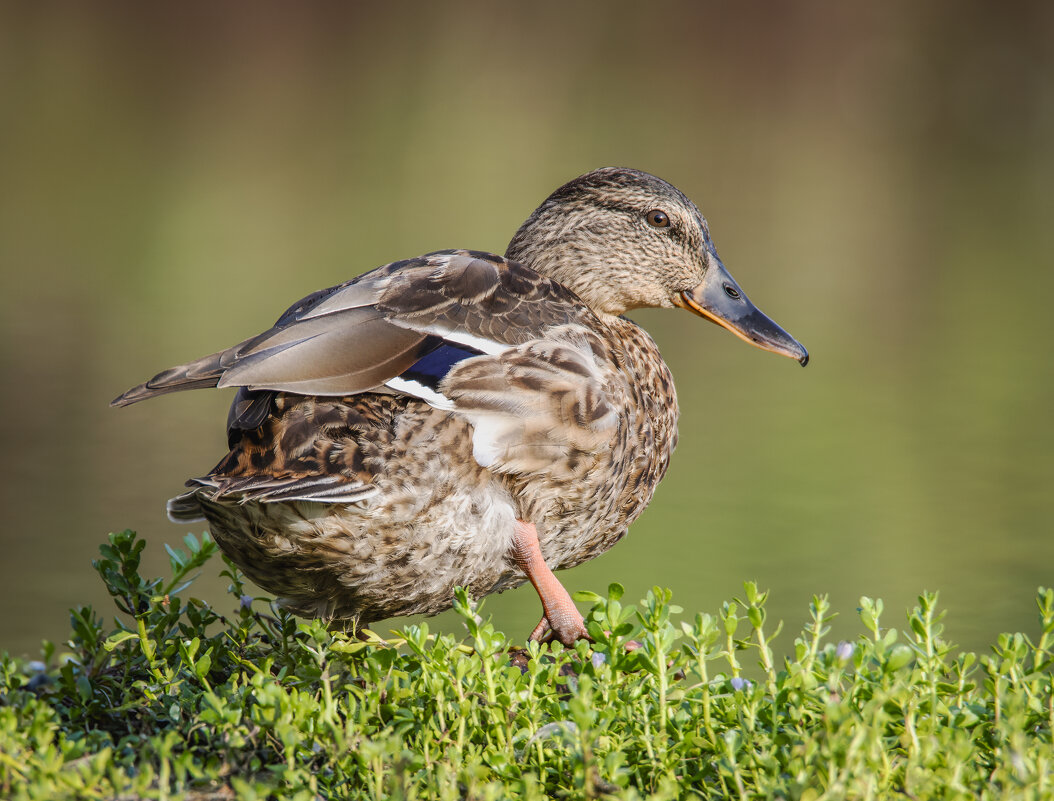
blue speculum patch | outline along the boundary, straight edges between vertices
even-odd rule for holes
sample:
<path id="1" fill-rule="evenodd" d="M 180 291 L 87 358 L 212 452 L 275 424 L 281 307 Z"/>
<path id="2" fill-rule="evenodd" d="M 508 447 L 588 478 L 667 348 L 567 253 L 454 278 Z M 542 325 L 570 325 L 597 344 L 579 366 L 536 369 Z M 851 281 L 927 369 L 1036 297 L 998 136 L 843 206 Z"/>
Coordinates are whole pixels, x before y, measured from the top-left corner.
<path id="1" fill-rule="evenodd" d="M 434 347 L 419 359 L 398 377 L 408 380 L 413 380 L 437 392 L 440 383 L 454 365 L 463 360 L 483 354 L 478 350 L 462 345 L 450 343 L 436 337 Z"/>

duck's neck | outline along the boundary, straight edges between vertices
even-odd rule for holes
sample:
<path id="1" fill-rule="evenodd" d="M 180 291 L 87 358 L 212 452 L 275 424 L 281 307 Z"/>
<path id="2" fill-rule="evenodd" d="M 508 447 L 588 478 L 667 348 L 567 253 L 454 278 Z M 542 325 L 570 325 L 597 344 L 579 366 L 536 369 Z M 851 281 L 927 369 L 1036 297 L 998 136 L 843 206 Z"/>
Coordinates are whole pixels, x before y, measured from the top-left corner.
<path id="1" fill-rule="evenodd" d="M 629 302 L 625 296 L 624 288 L 635 286 L 636 278 L 630 269 L 620 262 L 620 249 L 599 239 L 595 243 L 591 241 L 588 233 L 577 229 L 572 240 L 569 231 L 558 226 L 541 224 L 531 216 L 512 239 L 505 253 L 506 258 L 522 263 L 571 290 L 594 311 L 603 316 L 616 317 L 641 304 Z"/>

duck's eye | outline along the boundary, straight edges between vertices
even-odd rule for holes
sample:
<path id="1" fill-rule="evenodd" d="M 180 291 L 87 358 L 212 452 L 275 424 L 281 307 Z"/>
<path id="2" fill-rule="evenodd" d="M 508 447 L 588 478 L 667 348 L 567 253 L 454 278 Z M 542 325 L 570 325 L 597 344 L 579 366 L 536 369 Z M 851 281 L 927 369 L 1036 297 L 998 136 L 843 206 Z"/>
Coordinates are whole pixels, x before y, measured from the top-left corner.
<path id="1" fill-rule="evenodd" d="M 651 226 L 659 228 L 669 227 L 670 219 L 666 213 L 658 209 L 649 211 L 646 217 L 647 221 Z"/>

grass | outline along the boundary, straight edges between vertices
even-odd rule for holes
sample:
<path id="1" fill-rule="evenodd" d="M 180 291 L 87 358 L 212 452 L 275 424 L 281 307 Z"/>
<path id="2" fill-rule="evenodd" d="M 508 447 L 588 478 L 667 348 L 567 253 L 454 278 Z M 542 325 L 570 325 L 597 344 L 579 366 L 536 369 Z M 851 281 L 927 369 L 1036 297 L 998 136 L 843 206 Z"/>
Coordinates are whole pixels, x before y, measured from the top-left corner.
<path id="1" fill-rule="evenodd" d="M 410 625 L 391 638 L 350 639 L 317 621 L 302 621 L 247 595 L 241 576 L 228 562 L 221 569 L 230 582 L 233 610 L 224 615 L 197 599 L 182 599 L 194 573 L 218 562 L 212 540 L 187 537 L 186 551 L 169 548 L 172 576 L 144 580 L 137 571 L 144 542 L 128 531 L 111 535 L 96 565 L 120 612 L 113 627 L 88 607 L 71 611 L 72 634 L 62 650 L 45 641 L 40 663 L 0 658 L 0 797 L 12 799 L 264 798 L 287 799 L 638 798 L 935 799 L 982 798 L 1054 799 L 1054 590 L 1039 588 L 1039 637 L 1003 634 L 987 654 L 962 653 L 943 640 L 936 595 L 922 594 L 903 634 L 883 625 L 881 600 L 860 599 L 861 635 L 853 642 L 831 642 L 827 635 L 832 612 L 823 596 L 813 599 L 809 622 L 791 643 L 765 616 L 766 595 L 748 582 L 742 599 L 725 603 L 718 613 L 687 618 L 658 587 L 635 607 L 622 604 L 621 587 L 577 597 L 593 605 L 587 620 L 595 645 L 531 647 L 523 654 L 462 593 L 455 602 L 467 630 L 463 640 Z M 630 637 L 642 646 L 627 653 Z"/>

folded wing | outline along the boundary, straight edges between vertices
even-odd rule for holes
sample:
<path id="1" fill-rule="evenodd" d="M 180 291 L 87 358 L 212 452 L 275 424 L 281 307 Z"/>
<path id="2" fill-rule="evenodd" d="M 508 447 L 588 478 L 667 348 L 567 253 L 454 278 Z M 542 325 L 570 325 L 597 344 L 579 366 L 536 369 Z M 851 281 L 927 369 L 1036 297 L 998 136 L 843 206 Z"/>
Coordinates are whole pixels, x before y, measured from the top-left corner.
<path id="1" fill-rule="evenodd" d="M 225 350 L 162 372 L 118 397 L 111 405 L 123 406 L 169 392 L 206 387 L 239 387 L 228 422 L 233 462 L 237 449 L 260 448 L 252 470 L 220 471 L 190 483 L 207 491 L 261 501 L 304 500 L 347 503 L 366 499 L 372 491 L 369 477 L 323 457 L 334 448 L 324 427 L 312 424 L 318 410 L 309 404 L 296 407 L 314 410 L 294 427 L 304 438 L 296 447 L 298 470 L 269 442 L 286 442 L 294 418 L 276 409 L 275 397 L 331 398 L 339 407 L 361 393 L 409 396 L 466 417 L 473 426 L 473 454 L 480 465 L 505 474 L 545 472 L 570 478 L 588 469 L 616 432 L 618 398 L 624 387 L 598 330 L 602 323 L 573 293 L 522 265 L 475 251 L 445 251 L 381 267 L 339 286 L 313 293 L 288 309 L 269 330 Z M 172 515 L 185 520 L 197 513 L 192 492 L 175 500 Z M 353 451 L 347 441 L 341 451 L 347 458 Z M 274 438 L 252 445 L 260 436 Z"/>
<path id="2" fill-rule="evenodd" d="M 319 396 L 345 396 L 384 389 L 416 396 L 442 407 L 444 402 L 422 378 L 433 375 L 440 365 L 483 353 L 495 354 L 542 336 L 549 327 L 592 318 L 592 313 L 569 291 L 523 266 L 490 254 L 467 251 L 445 251 L 381 267 L 339 286 L 314 293 L 288 309 L 271 329 L 225 350 L 164 371 L 119 396 L 110 405 L 123 406 L 169 392 L 207 387 L 241 387 Z"/>

